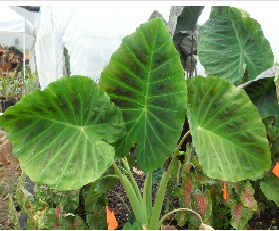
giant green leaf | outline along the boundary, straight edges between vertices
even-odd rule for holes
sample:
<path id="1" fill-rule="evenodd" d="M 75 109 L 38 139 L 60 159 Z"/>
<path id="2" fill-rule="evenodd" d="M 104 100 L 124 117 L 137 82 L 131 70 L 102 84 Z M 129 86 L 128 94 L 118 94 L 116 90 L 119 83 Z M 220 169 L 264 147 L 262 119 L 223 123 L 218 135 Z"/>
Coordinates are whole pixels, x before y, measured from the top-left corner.
<path id="1" fill-rule="evenodd" d="M 251 178 L 255 178 L 270 168 L 271 160 L 268 142 L 266 138 L 266 132 L 264 124 L 262 122 L 257 109 L 252 103 L 244 90 L 236 88 L 233 84 L 225 80 L 221 80 L 216 77 L 205 77 L 200 76 L 189 79 L 187 84 L 188 88 L 188 110 L 187 114 L 193 141 L 193 145 L 199 157 L 200 162 L 206 175 L 212 178 L 233 182 Z"/>
<path id="2" fill-rule="evenodd" d="M 43 183 L 58 190 L 67 190 L 78 189 L 90 182 L 97 180 L 113 162 L 115 154 L 113 147 L 108 144 L 116 141 L 123 136 L 125 129 L 121 112 L 110 100 L 108 96 L 105 92 L 99 90 L 98 85 L 88 77 L 77 76 L 61 78 L 61 79 L 48 85 L 44 91 L 36 91 L 20 100 L 14 107 L 8 109 L 0 118 L 0 123 L 8 132 L 9 138 L 12 142 L 14 150 L 14 155 L 19 159 L 22 170 L 28 174 L 33 181 Z"/>
<path id="3" fill-rule="evenodd" d="M 200 62 L 206 69 L 209 75 L 213 75 L 230 81 L 236 84 L 242 83 L 248 77 L 249 80 L 253 80 L 258 75 L 273 65 L 274 59 L 272 51 L 269 43 L 265 38 L 259 23 L 255 20 L 246 15 L 243 18 L 241 11 L 238 9 L 225 6 L 212 7 L 212 8 L 209 20 L 208 20 L 200 27 L 198 45 L 198 54 Z"/>
<path id="4" fill-rule="evenodd" d="M 172 42 L 171 36 L 160 18 L 154 18 L 148 22 L 139 26 L 134 33 L 124 38 L 118 50 L 113 54 L 109 63 L 102 72 L 99 84 L 101 89 L 105 90 L 109 95 L 114 103 L 121 109 L 126 127 L 127 132 L 124 138 L 119 142 L 115 144 L 116 148 L 116 156 L 122 157 L 128 154 L 131 147 L 136 143 L 135 155 L 137 156 L 137 163 L 140 169 L 144 171 L 154 170 L 161 166 L 165 161 L 174 151 L 181 133 L 186 111 L 187 88 L 184 77 L 184 73 L 179 56 Z"/>

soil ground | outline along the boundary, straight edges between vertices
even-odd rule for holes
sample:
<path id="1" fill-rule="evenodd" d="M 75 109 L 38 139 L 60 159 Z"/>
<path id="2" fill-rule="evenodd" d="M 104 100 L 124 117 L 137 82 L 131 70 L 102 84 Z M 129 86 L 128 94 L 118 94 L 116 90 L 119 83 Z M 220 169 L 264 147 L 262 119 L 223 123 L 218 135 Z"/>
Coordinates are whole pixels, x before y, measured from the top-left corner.
<path id="1" fill-rule="evenodd" d="M 10 147 L 5 142 L 4 145 L 0 147 L 0 230 L 7 230 L 12 229 L 12 225 L 8 217 L 8 200 L 9 194 L 14 192 L 18 177 L 19 177 L 20 173 L 18 172 L 19 168 L 19 164 L 16 158 L 11 155 L 13 154 L 6 149 Z"/>

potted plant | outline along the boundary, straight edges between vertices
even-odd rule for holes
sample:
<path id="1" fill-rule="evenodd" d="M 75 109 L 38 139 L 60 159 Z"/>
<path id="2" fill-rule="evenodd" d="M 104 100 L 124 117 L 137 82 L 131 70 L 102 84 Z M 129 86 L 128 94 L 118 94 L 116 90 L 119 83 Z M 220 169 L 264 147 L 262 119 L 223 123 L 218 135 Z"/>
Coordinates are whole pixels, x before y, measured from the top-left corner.
<path id="1" fill-rule="evenodd" d="M 34 91 L 35 89 L 39 88 L 38 73 L 33 73 L 32 75 L 30 68 L 26 66 L 26 72 L 25 79 L 23 73 L 24 72 L 17 73 L 16 70 L 14 72 L 10 72 L 6 75 L 0 76 L 1 85 L 0 88 L 1 111 L 3 113 L 9 107 L 15 105 L 16 102 L 20 100 L 23 96 L 29 93 Z"/>
<path id="2" fill-rule="evenodd" d="M 1 112 L 3 112 L 9 107 L 14 105 L 18 100 L 19 84 L 17 83 L 19 83 L 17 79 L 16 74 L 15 72 L 11 72 L 6 75 L 0 76 L 1 86 L 0 91 L 1 89 Z"/>

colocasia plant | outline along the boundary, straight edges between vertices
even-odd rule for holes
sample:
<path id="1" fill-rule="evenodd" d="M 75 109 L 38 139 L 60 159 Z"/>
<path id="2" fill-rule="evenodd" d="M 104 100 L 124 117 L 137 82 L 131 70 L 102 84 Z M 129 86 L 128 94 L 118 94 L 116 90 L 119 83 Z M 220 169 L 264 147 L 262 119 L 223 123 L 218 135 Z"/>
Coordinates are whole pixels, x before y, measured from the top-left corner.
<path id="1" fill-rule="evenodd" d="M 179 54 L 175 48 L 172 36 L 160 18 L 155 18 L 139 26 L 135 32 L 124 38 L 120 46 L 113 54 L 108 65 L 103 70 L 98 84 L 84 76 L 74 76 L 64 77 L 48 85 L 43 91 L 37 90 L 21 99 L 14 107 L 8 109 L 0 118 L 0 125 L 6 129 L 13 144 L 14 154 L 19 160 L 23 171 L 34 181 L 59 191 L 78 190 L 91 182 L 91 188 L 85 192 L 85 206 L 92 212 L 96 211 L 97 200 L 118 180 L 122 183 L 135 216 L 135 222 L 125 227 L 160 229 L 166 218 L 173 213 L 188 212 L 192 214 L 190 219 L 203 227 L 211 219 L 200 209 L 195 209 L 195 199 L 209 197 L 209 190 L 203 193 L 195 192 L 191 187 L 192 176 L 184 179 L 180 193 L 189 199 L 189 192 L 195 198 L 181 203 L 182 207 L 161 215 L 164 199 L 181 145 L 188 135 L 192 136 L 192 145 L 195 149 L 203 174 L 212 179 L 218 179 L 224 182 L 235 182 L 244 180 L 261 178 L 263 174 L 271 168 L 271 154 L 265 125 L 262 121 L 259 110 L 252 102 L 245 90 L 235 85 L 254 79 L 262 72 L 273 65 L 273 56 L 268 42 L 264 37 L 259 24 L 242 11 L 228 7 L 212 7 L 210 18 L 199 30 L 198 53 L 201 62 L 206 68 L 208 77 L 196 76 L 186 80 Z M 143 192 L 138 187 L 129 164 L 128 159 L 132 146 L 136 157 L 136 168 L 146 173 Z M 158 186 L 155 199 L 152 204 L 152 176 L 154 171 L 163 166 L 166 160 L 171 157 L 171 161 Z M 186 117 L 190 129 L 180 138 Z M 251 188 L 249 182 L 241 187 L 245 192 Z M 228 199 L 231 194 L 230 188 L 235 186 L 228 184 Z M 193 31 L 196 23 L 191 23 L 192 27 L 187 31 Z M 240 209 L 239 201 L 235 201 L 236 209 Z M 202 10 L 196 12 L 196 22 Z"/>

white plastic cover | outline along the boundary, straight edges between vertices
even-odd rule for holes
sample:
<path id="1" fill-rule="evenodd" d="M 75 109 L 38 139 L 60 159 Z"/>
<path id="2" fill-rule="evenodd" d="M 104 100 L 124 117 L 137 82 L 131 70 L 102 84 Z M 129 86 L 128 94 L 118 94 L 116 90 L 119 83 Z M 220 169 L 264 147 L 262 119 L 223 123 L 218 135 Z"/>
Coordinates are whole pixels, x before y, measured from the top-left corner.
<path id="1" fill-rule="evenodd" d="M 32 47 L 26 47 L 26 42 L 25 37 L 28 36 L 34 37 L 34 29 L 31 23 L 26 19 L 14 11 L 14 10 L 7 6 L 1 6 L 0 21 L 0 36 L 3 35 L 8 36 L 21 35 L 23 38 L 23 48 L 26 49 L 31 49 L 32 51 Z M 35 63 L 33 53 L 32 55 L 31 53 L 31 57 L 33 57 L 33 60 L 30 60 L 30 56 L 29 58 L 31 65 L 31 70 L 34 71 L 36 67 L 32 65 Z M 24 77 L 25 75 L 25 60 L 23 61 L 24 67 Z M 24 56 L 25 54 L 25 49 L 24 51 Z"/>
<path id="2" fill-rule="evenodd" d="M 141 2 L 133 3 L 123 2 L 122 5 L 118 2 L 106 2 L 102 3 L 98 2 L 98 4 L 65 5 L 49 6 L 41 6 L 39 18 L 35 24 L 36 37 L 37 41 L 35 47 L 37 66 L 41 87 L 43 89 L 50 83 L 60 78 L 65 74 L 64 67 L 64 58 L 63 53 L 64 47 L 67 49 L 70 57 L 70 65 L 71 75 L 81 75 L 88 76 L 97 81 L 100 77 L 103 67 L 108 64 L 111 55 L 119 46 L 123 38 L 127 35 L 135 31 L 138 26 L 142 23 L 147 22 L 149 17 L 158 4 L 157 3 L 149 4 L 143 9 Z M 138 10 L 140 5 L 142 10 Z M 171 2 L 169 7 L 168 12 L 171 6 Z"/>
<path id="3" fill-rule="evenodd" d="M 33 32 L 33 27 L 30 22 L 23 17 L 18 14 L 12 9 L 7 6 L 1 6 L 0 23 L 0 33 L 3 34 L 8 34 L 13 33 L 11 34 L 20 33 L 25 33 L 31 35 L 33 35 L 34 31 Z"/>
<path id="4" fill-rule="evenodd" d="M 74 4 L 70 1 L 66 2 L 62 1 L 54 6 L 41 6 L 41 12 L 38 18 L 35 28 L 37 39 L 36 48 L 37 66 L 42 89 L 49 83 L 63 76 L 64 61 L 63 63 L 63 48 L 67 47 L 70 57 L 71 75 L 77 74 L 89 76 L 96 80 L 98 80 L 104 66 L 107 65 L 112 53 L 117 49 L 123 37 L 135 31 L 136 27 L 147 21 L 152 12 L 156 9 L 168 20 L 170 9 L 172 5 L 180 5 L 179 1 L 150 1 L 146 2 L 138 1 L 98 1 L 94 2 L 79 1 Z M 273 25 L 270 21 L 275 21 L 276 14 L 272 13 L 267 19 L 262 12 L 263 9 L 267 11 L 274 9 L 275 12 L 277 8 L 272 6 L 271 9 L 260 7 L 255 7 L 251 10 L 250 3 L 245 2 L 231 2 L 229 5 L 242 8 L 250 13 L 255 18 L 264 23 L 263 18 L 266 22 L 263 26 L 264 32 L 271 44 L 277 58 L 279 57 L 278 46 L 278 37 L 274 31 Z M 210 11 L 210 5 L 207 6 L 200 18 L 199 24 L 203 23 L 208 19 Z M 198 63 L 198 74 L 204 75 L 204 68 Z M 187 4 L 192 5 L 197 4 L 193 1 L 188 1 Z M 259 1 L 258 6 L 263 5 Z M 274 18 L 270 18 L 273 14 Z"/>
<path id="5" fill-rule="evenodd" d="M 104 65 L 108 63 L 111 53 L 116 50 L 120 43 L 122 38 L 118 35 L 114 36 L 107 36 L 97 31 L 94 23 L 96 24 L 92 18 L 90 21 L 90 15 L 84 16 L 84 8 L 72 7 L 62 6 L 64 7 L 58 7 L 42 6 L 40 12 L 40 19 L 36 23 L 35 27 L 37 31 L 35 49 L 37 65 L 41 88 L 44 89 L 49 83 L 58 79 L 64 75 L 64 46 L 67 50 L 70 57 L 70 65 L 71 75 L 83 75 L 88 76 L 95 80 L 98 80 Z"/>

